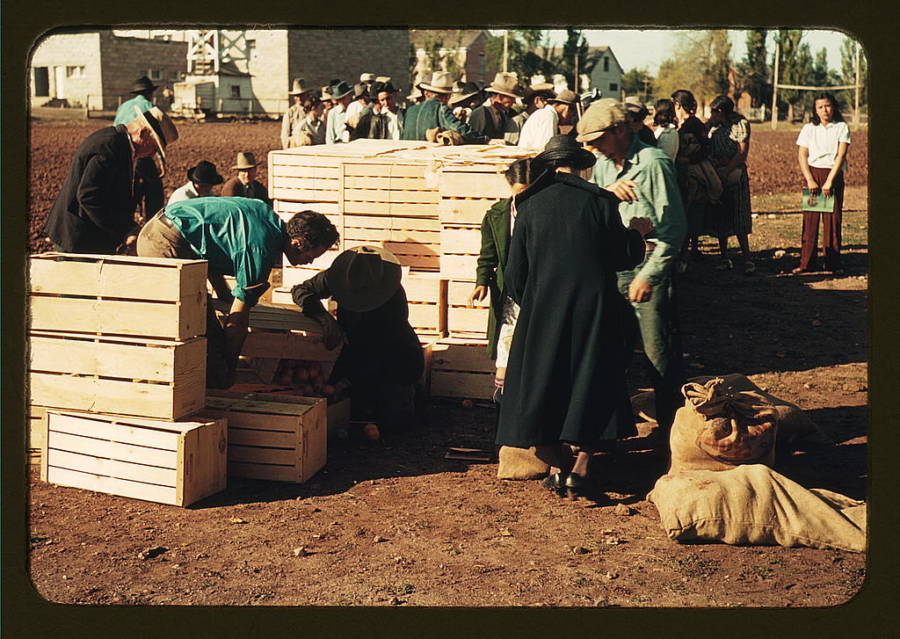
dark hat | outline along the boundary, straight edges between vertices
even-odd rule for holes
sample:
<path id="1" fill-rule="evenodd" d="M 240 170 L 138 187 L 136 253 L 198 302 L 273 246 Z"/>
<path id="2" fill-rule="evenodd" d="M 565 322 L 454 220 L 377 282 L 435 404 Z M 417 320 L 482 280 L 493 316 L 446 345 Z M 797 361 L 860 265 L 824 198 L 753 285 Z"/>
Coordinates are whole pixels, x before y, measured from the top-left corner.
<path id="1" fill-rule="evenodd" d="M 357 246 L 341 252 L 325 272 L 325 280 L 334 300 L 344 309 L 355 312 L 367 312 L 382 306 L 395 294 L 401 284 L 402 271 L 398 259 L 389 251 L 379 246 Z"/>
<path id="2" fill-rule="evenodd" d="M 192 182 L 203 185 L 216 185 L 221 184 L 224 180 L 222 176 L 218 174 L 214 164 L 207 161 L 200 161 L 198 164 L 187 171 L 187 177 Z"/>
<path id="3" fill-rule="evenodd" d="M 345 96 L 353 91 L 354 89 L 344 81 L 340 81 L 336 84 L 332 85 L 332 89 L 331 91 L 333 99 L 339 99 Z"/>
<path id="4" fill-rule="evenodd" d="M 383 92 L 391 93 L 392 94 L 397 92 L 397 90 L 390 81 L 382 82 L 377 80 L 372 86 L 371 90 L 372 98 L 377 98 L 378 93 Z"/>
<path id="5" fill-rule="evenodd" d="M 543 152 L 534 157 L 534 162 L 542 164 L 553 160 L 564 160 L 577 170 L 585 169 L 593 166 L 597 162 L 594 154 L 583 148 L 570 135 L 556 135 L 549 139 Z"/>
<path id="6" fill-rule="evenodd" d="M 368 84 L 360 83 L 356 83 L 353 88 L 353 95 L 354 99 L 363 98 L 368 98 Z"/>
<path id="7" fill-rule="evenodd" d="M 130 92 L 135 94 L 142 93 L 148 91 L 152 91 L 156 90 L 159 86 L 153 84 L 151 80 L 146 76 L 142 76 L 135 81 Z"/>
<path id="8" fill-rule="evenodd" d="M 455 87 L 448 105 L 453 106 L 481 93 L 482 89 L 474 82 L 461 82 L 458 87 Z"/>
<path id="9" fill-rule="evenodd" d="M 626 97 L 625 99 L 624 106 L 627 113 L 635 119 L 642 120 L 649 115 L 649 110 L 644 105 L 640 103 L 638 98 L 634 97 Z"/>

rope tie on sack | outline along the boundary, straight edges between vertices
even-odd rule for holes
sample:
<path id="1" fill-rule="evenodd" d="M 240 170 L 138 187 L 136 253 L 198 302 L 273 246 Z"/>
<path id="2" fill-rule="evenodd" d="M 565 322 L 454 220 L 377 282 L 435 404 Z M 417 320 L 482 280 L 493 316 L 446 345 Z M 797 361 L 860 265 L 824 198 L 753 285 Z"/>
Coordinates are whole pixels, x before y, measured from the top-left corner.
<path id="1" fill-rule="evenodd" d="M 682 388 L 682 393 L 695 411 L 706 417 L 711 417 L 723 415 L 751 418 L 757 415 L 762 406 L 759 400 L 740 393 L 734 393 L 725 387 L 725 380 L 720 377 L 716 377 L 703 384 L 694 382 L 685 384 Z"/>

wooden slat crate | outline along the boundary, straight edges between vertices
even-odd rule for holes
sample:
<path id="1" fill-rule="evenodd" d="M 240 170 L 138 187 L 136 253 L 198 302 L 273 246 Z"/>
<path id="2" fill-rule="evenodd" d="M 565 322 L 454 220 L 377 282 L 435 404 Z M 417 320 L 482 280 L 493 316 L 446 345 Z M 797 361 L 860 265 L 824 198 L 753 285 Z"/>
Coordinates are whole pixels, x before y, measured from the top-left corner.
<path id="1" fill-rule="evenodd" d="M 432 346 L 431 395 L 437 397 L 452 397 L 482 399 L 491 399 L 494 391 L 493 379 L 495 370 L 494 362 L 489 359 L 486 353 L 487 341 L 482 339 L 456 339 L 451 337 L 442 339 Z"/>
<path id="2" fill-rule="evenodd" d="M 44 253 L 29 259 L 31 329 L 40 330 L 128 335 L 185 340 L 205 334 L 207 261 L 56 253 Z"/>
<path id="3" fill-rule="evenodd" d="M 103 414 L 48 409 L 45 423 L 45 443 L 41 461 L 41 478 L 51 483 L 185 507 L 226 487 L 227 428 L 225 419 L 207 419 L 180 422 L 131 418 Z"/>
<path id="4" fill-rule="evenodd" d="M 182 342 L 144 338 L 140 339 L 120 337 L 44 331 L 32 331 L 29 335 L 30 354 L 29 371 L 31 402 L 43 406 L 175 420 L 193 413 L 203 407 L 206 382 L 206 337 L 201 337 Z"/>
<path id="5" fill-rule="evenodd" d="M 207 406 L 202 414 L 225 418 L 228 422 L 228 475 L 238 477 L 299 483 L 305 482 L 324 466 L 326 461 L 327 417 L 325 399 L 297 397 L 267 401 L 223 397 L 212 394 L 207 397 Z"/>
<path id="6" fill-rule="evenodd" d="M 214 397 L 251 400 L 256 401 L 268 401 L 278 403 L 292 403 L 309 406 L 310 400 L 317 401 L 322 398 L 308 398 L 286 393 L 269 393 L 259 392 L 241 393 L 229 391 L 209 389 L 209 396 Z M 326 413 L 327 432 L 329 436 L 349 426 L 351 402 L 349 398 L 345 398 L 339 401 L 327 404 Z"/>
<path id="7" fill-rule="evenodd" d="M 446 279 L 451 280 L 470 282 L 474 282 L 476 278 L 477 260 L 479 255 L 442 254 L 440 260 L 440 275 Z"/>
<path id="8" fill-rule="evenodd" d="M 40 465 L 41 454 L 45 444 L 46 429 L 43 422 L 46 416 L 46 407 L 31 404 L 28 408 L 28 415 L 26 447 L 26 454 L 29 464 L 34 465 Z"/>
<path id="9" fill-rule="evenodd" d="M 438 218 L 442 224 L 453 225 L 480 225 L 486 213 L 490 207 L 502 198 L 454 198 L 444 197 L 438 205 Z"/>
<path id="10" fill-rule="evenodd" d="M 474 282 L 449 280 L 448 287 L 447 329 L 450 337 L 481 338 L 486 338 L 488 317 L 490 313 L 490 294 L 483 300 L 475 302 L 473 309 L 468 307 L 469 296 L 474 288 Z"/>
<path id="11" fill-rule="evenodd" d="M 510 187 L 503 173 L 476 171 L 460 167 L 445 167 L 441 173 L 439 191 L 442 198 L 447 197 L 457 198 L 461 197 L 490 198 L 498 199 L 510 197 Z"/>

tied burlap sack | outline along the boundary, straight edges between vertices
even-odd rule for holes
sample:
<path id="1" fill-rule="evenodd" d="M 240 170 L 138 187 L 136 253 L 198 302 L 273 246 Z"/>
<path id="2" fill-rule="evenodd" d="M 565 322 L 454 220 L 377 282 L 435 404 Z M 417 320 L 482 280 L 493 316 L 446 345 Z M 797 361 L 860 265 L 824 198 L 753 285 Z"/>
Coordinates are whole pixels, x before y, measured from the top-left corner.
<path id="1" fill-rule="evenodd" d="M 465 144 L 462 137 L 458 132 L 451 130 L 446 130 L 439 127 L 426 130 L 426 141 L 440 144 L 446 146 L 453 146 Z"/>
<path id="2" fill-rule="evenodd" d="M 671 465 L 670 472 L 685 470 L 726 470 L 740 464 L 773 464 L 778 414 L 772 404 L 752 395 L 727 390 L 724 379 L 714 378 L 704 384 L 687 383 L 681 388 L 687 402 L 677 411 L 670 435 Z"/>
<path id="3" fill-rule="evenodd" d="M 866 504 L 826 490 L 815 489 L 809 490 L 761 464 L 739 466 L 726 471 L 689 471 L 665 475 L 659 479 L 648 498 L 658 508 L 662 528 L 670 539 L 681 542 L 696 541 L 716 541 L 738 545 L 761 545 L 802 546 L 860 552 L 866 551 Z"/>
<path id="4" fill-rule="evenodd" d="M 501 479 L 519 480 L 538 479 L 547 475 L 551 465 L 559 467 L 558 446 L 535 446 L 528 448 L 522 448 L 507 446 L 501 446 L 499 453 L 499 460 L 497 477 Z"/>
<path id="5" fill-rule="evenodd" d="M 299 131 L 289 138 L 288 148 L 307 146 L 312 145 L 312 138 L 308 132 L 303 131 Z"/>

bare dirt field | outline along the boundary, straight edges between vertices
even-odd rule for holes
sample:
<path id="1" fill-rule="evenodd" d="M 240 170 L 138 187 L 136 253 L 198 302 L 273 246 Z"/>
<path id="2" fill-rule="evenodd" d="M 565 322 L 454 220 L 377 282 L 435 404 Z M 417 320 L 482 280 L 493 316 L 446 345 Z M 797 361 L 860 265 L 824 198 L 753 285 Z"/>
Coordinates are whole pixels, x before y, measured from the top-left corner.
<path id="1" fill-rule="evenodd" d="M 535 483 L 496 480 L 496 466 L 443 460 L 447 446 L 491 446 L 495 411 L 487 406 L 465 409 L 457 402 L 432 400 L 427 423 L 410 435 L 376 444 L 355 440 L 329 442 L 328 466 L 303 486 L 233 479 L 225 492 L 183 509 L 44 484 L 33 469 L 29 488 L 30 572 L 37 591 L 51 601 L 71 604 L 158 605 L 419 606 L 814 607 L 844 604 L 860 590 L 865 576 L 865 554 L 804 548 L 677 545 L 664 535 L 656 508 L 644 498 L 665 469 L 663 459 L 634 438 L 597 457 L 594 468 L 611 502 L 605 505 L 554 498 Z M 795 192 L 800 184 L 793 143 L 797 132 L 754 130 L 750 161 L 756 216 L 751 243 L 760 271 L 754 276 L 712 270 L 710 260 L 692 266 L 680 282 L 679 314 L 688 373 L 709 375 L 741 372 L 772 393 L 799 404 L 838 444 L 779 451 L 776 469 L 805 486 L 827 488 L 858 499 L 867 498 L 867 207 L 865 131 L 855 133 L 844 222 L 847 275 L 787 275 L 799 260 L 800 220 Z M 184 183 L 186 169 L 200 159 L 212 160 L 227 174 L 237 150 L 251 150 L 262 160 L 277 141 L 278 123 L 181 125 L 181 139 L 171 147 L 167 191 Z M 39 222 L 55 196 L 77 143 L 103 122 L 37 123 L 32 127 L 32 250 L 42 250 Z M 647 383 L 638 365 L 630 381 L 633 391 Z"/>

